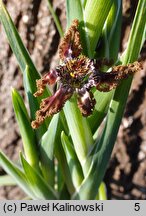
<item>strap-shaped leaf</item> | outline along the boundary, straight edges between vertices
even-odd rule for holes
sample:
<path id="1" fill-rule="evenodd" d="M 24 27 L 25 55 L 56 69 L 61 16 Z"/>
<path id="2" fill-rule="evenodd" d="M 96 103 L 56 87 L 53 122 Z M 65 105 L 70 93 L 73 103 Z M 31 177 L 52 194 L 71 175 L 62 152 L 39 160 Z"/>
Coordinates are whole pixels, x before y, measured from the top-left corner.
<path id="1" fill-rule="evenodd" d="M 106 123 L 100 140 L 97 144 L 96 155 L 95 152 L 92 159 L 92 163 L 88 175 L 80 187 L 78 191 L 74 194 L 73 199 L 95 199 L 96 194 L 95 191 L 97 192 L 106 170 L 111 154 L 117 135 L 119 127 L 123 114 L 131 82 L 131 78 L 122 83 L 116 90 L 113 99 L 109 108 Z M 123 62 L 126 63 L 133 61 L 137 59 L 139 54 L 145 28 L 146 22 L 146 0 L 140 0 L 138 4 L 136 15 L 133 23 L 131 32 L 125 57 Z M 137 43 L 134 47 L 134 42 Z M 131 43 L 131 49 L 129 48 Z M 129 55 L 126 53 L 129 52 Z M 94 187 L 94 191 L 92 190 Z"/>
<path id="2" fill-rule="evenodd" d="M 107 191 L 106 186 L 104 182 L 103 181 L 100 185 L 97 197 L 95 197 L 99 199 L 97 200 L 107 200 Z"/>
<path id="3" fill-rule="evenodd" d="M 81 0 L 83 7 L 85 8 L 87 0 Z"/>
<path id="4" fill-rule="evenodd" d="M 63 35 L 63 31 L 61 26 L 60 23 L 59 19 L 55 12 L 53 8 L 50 0 L 48 0 L 48 6 L 51 13 L 54 21 L 56 25 L 58 31 L 60 35 L 61 38 Z"/>
<path id="5" fill-rule="evenodd" d="M 69 200 L 70 199 L 70 195 L 67 189 L 66 185 L 64 185 L 61 191 L 60 195 L 59 199 L 60 197 L 60 200 Z"/>
<path id="6" fill-rule="evenodd" d="M 129 78 L 121 83 L 121 84 L 115 91 L 113 99 L 111 102 L 108 112 L 108 116 L 102 136 L 100 141 L 98 145 L 102 146 L 100 151 L 99 152 L 99 157 L 104 157 L 105 154 L 105 156 L 107 163 L 103 163 L 103 166 L 100 162 L 101 169 L 106 169 L 107 164 L 109 160 L 117 135 L 118 131 L 124 111 L 132 79 L 133 78 Z M 135 61 L 137 60 L 140 52 L 141 47 L 141 43 L 143 39 L 143 35 L 145 30 L 146 24 L 146 0 L 140 0 L 138 4 L 135 16 L 130 34 L 130 35 L 127 48 L 124 55 L 122 59 L 124 65 L 125 64 Z"/>
<path id="7" fill-rule="evenodd" d="M 103 166 L 107 163 L 105 158 L 107 157 L 102 157 L 102 155 L 99 157 L 98 153 L 94 153 L 94 155 L 92 159 L 92 163 L 89 171 L 87 175 L 84 179 L 84 180 L 76 192 L 73 194 L 72 199 L 89 200 L 95 199 L 97 196 L 97 195 L 102 178 L 105 171 L 106 170 L 102 169 L 101 165 Z M 107 152 L 106 152 L 107 154 L 109 153 Z M 104 156 L 106 156 L 105 154 Z"/>
<path id="8" fill-rule="evenodd" d="M 89 166 L 90 168 L 90 160 L 88 160 L 88 164 L 87 162 L 85 167 L 86 158 L 89 152 L 93 145 L 93 141 L 92 134 L 90 129 L 86 118 L 82 117 L 82 116 L 73 98 L 70 102 L 67 102 L 64 108 L 65 115 L 67 122 L 68 126 L 71 136 L 74 146 L 76 153 L 81 164 L 83 169 L 85 176 L 88 171 Z"/>
<path id="9" fill-rule="evenodd" d="M 115 61 L 117 60 L 119 48 L 121 33 L 121 20 L 122 8 L 122 4 L 121 0 L 117 1 L 114 1 L 103 29 L 102 35 L 100 39 L 100 46 L 97 50 L 97 54 L 98 58 L 106 58 L 110 60 Z M 92 130 L 93 134 L 97 130 L 107 113 L 109 105 L 114 93 L 114 91 L 106 92 L 107 93 L 95 91 L 94 96 L 96 100 L 95 112 L 93 114 L 89 119 L 90 126 Z"/>
<path id="10" fill-rule="evenodd" d="M 9 186 L 16 185 L 16 181 L 13 179 L 15 178 L 13 178 L 9 175 L 4 175 L 0 176 L 0 186 Z"/>
<path id="11" fill-rule="evenodd" d="M 8 40 L 13 51 L 17 59 L 19 65 L 23 73 L 24 73 L 27 64 L 32 70 L 33 70 L 35 75 L 34 78 L 34 83 L 35 81 L 35 80 L 40 78 L 40 76 L 33 63 L 28 52 L 23 43 L 15 26 L 9 14 L 2 1 L 3 0 L 0 0 L 0 19 L 4 27 L 5 31 L 7 35 Z"/>
<path id="12" fill-rule="evenodd" d="M 59 119 L 59 113 L 55 114 L 57 115 L 54 115 L 51 121 L 47 131 L 46 132 L 43 136 L 41 140 L 41 148 L 46 154 L 48 158 L 48 159 L 52 160 L 54 156 L 54 147 L 57 134 L 58 125 Z"/>
<path id="13" fill-rule="evenodd" d="M 113 95 L 113 91 L 107 92 L 109 93 L 100 92 L 96 91 L 94 94 L 94 96 L 96 100 L 95 110 L 91 116 L 89 117 L 88 118 L 88 122 L 92 131 L 92 134 L 94 134 L 98 129 L 101 123 L 106 115 L 108 110 L 109 104 Z"/>
<path id="14" fill-rule="evenodd" d="M 86 25 L 87 33 L 89 38 L 90 46 L 90 51 L 92 55 L 91 57 L 95 56 L 94 55 L 94 52 L 98 41 L 100 36 L 101 36 L 102 31 L 103 27 L 108 15 L 112 5 L 114 1 L 114 0 L 96 0 L 92 1 L 87 1 L 84 14 Z"/>
<path id="15" fill-rule="evenodd" d="M 95 199 L 96 196 L 98 191 L 99 181 L 99 175 L 98 175 L 99 173 L 97 173 L 98 169 L 97 168 L 98 164 L 97 153 L 96 156 L 96 160 L 95 158 L 95 154 L 94 157 L 94 161 L 92 158 L 92 163 L 90 169 L 88 173 L 84 179 L 84 180 L 76 192 L 73 194 L 72 199 L 79 200 L 86 200 Z M 100 170 L 100 172 L 101 174 L 102 170 Z"/>
<path id="16" fill-rule="evenodd" d="M 28 100 L 30 109 L 30 113 L 31 119 L 35 119 L 35 115 L 37 110 L 39 110 L 39 108 L 42 97 L 37 97 L 37 98 L 33 95 L 36 91 L 36 86 L 35 73 L 27 64 L 26 66 L 23 78 L 25 90 Z M 47 126 L 49 123 L 51 118 L 50 118 L 46 120 L 39 128 L 35 130 L 35 132 L 37 136 L 37 140 L 40 141 L 41 138 L 46 131 L 47 130 Z M 47 97 L 52 94 L 46 89 L 43 95 L 43 97 Z"/>
<path id="17" fill-rule="evenodd" d="M 65 155 L 62 145 L 61 140 L 59 137 L 55 147 L 55 155 L 57 159 L 58 163 L 58 171 L 62 173 L 61 177 L 63 177 L 63 179 L 67 187 L 68 191 L 70 194 L 70 195 L 74 193 L 75 190 L 72 180 L 69 168 Z M 60 178 L 59 175 L 57 180 L 58 182 Z M 60 184 L 59 186 L 61 186 Z"/>
<path id="18" fill-rule="evenodd" d="M 119 50 L 121 35 L 122 14 L 122 1 L 120 0 L 116 1 L 113 1 L 113 3 L 107 18 L 103 29 L 102 34 L 100 38 L 100 45 L 98 49 L 97 50 L 97 54 L 98 58 L 105 58 L 113 61 L 113 63 L 117 61 Z"/>
<path id="19" fill-rule="evenodd" d="M 76 154 L 68 138 L 65 134 L 66 133 L 62 132 L 61 137 L 61 139 L 63 147 L 66 157 L 70 171 L 73 183 L 76 189 L 79 185 L 80 185 L 83 180 L 83 174 L 81 166 Z"/>
<path id="20" fill-rule="evenodd" d="M 59 114 L 56 114 L 52 119 L 49 125 L 48 129 L 44 135 L 43 136 L 40 143 L 40 151 L 41 163 L 43 174 L 46 180 L 50 185 L 54 186 L 55 175 L 54 164 L 54 152 L 55 142 L 57 142 L 58 123 L 59 121 Z"/>
<path id="21" fill-rule="evenodd" d="M 19 127 L 23 143 L 25 154 L 28 162 L 34 167 L 39 170 L 39 165 L 38 152 L 36 139 L 34 131 L 31 126 L 29 117 L 25 106 L 22 98 L 19 94 L 14 88 L 12 91 L 12 100 L 15 113 L 16 117 Z"/>
<path id="22" fill-rule="evenodd" d="M 24 173 L 15 165 L 11 162 L 10 161 L 4 154 L 5 153 L 0 152 L 0 164 L 5 171 L 14 178 L 14 179 L 17 184 L 18 185 L 23 189 L 25 193 L 31 197 L 32 199 L 36 199 L 36 197 L 27 183 L 27 180 Z"/>
<path id="23" fill-rule="evenodd" d="M 68 28 L 71 24 L 73 20 L 74 19 L 78 19 L 79 21 L 83 21 L 83 9 L 82 5 L 81 0 L 75 0 L 77 1 L 71 0 L 66 0 L 66 5 L 67 21 L 67 26 Z"/>
<path id="24" fill-rule="evenodd" d="M 26 175 L 27 180 L 30 187 L 34 193 L 38 200 L 39 199 L 55 199 L 57 198 L 55 193 L 52 188 L 48 185 L 46 183 L 43 179 L 37 171 L 36 173 L 36 170 L 32 168 L 24 158 L 22 154 L 20 154 L 21 162 Z"/>

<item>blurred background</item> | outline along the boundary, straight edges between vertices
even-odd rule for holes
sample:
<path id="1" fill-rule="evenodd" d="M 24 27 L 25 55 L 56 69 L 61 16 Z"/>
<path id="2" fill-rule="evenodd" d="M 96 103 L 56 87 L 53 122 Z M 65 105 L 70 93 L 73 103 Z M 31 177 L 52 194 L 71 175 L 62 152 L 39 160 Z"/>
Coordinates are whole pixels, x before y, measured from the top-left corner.
<path id="1" fill-rule="evenodd" d="M 140 73 L 135 74 L 125 112 L 110 163 L 107 170 L 104 180 L 106 184 L 107 188 L 108 199 L 146 199 L 146 62 L 144 65 L 144 70 Z M 47 73 L 49 69 L 55 67 L 59 60 L 57 50 L 60 39 L 51 15 L 48 9 L 47 0 L 8 0 L 3 2 L 5 2 L 8 10 L 20 34 L 25 45 L 28 49 L 37 68 L 41 74 Z M 22 148 L 22 144 L 14 114 L 11 99 L 11 87 L 16 88 L 25 98 L 23 90 L 22 76 L 14 56 L 8 44 L 5 33 L 1 24 L 0 25 L 0 149 L 7 154 L 7 156 L 14 161 L 18 160 L 19 152 Z M 120 50 L 121 54 L 125 49 L 129 35 L 131 23 L 132 23 L 138 1 L 139 0 L 123 0 L 123 12 L 122 29 Z M 25 197 L 25 195 L 21 189 L 15 186 L 12 187 L 9 186 L 5 187 L 0 187 L 0 200 L 7 199 L 21 199 Z M 65 4 L 65 0 L 52 0 L 52 3 L 56 12 L 60 19 L 64 30 L 66 25 Z M 145 43 L 139 60 L 146 60 L 146 43 Z M 4 175 L 6 173 L 0 168 L 0 175 Z"/>

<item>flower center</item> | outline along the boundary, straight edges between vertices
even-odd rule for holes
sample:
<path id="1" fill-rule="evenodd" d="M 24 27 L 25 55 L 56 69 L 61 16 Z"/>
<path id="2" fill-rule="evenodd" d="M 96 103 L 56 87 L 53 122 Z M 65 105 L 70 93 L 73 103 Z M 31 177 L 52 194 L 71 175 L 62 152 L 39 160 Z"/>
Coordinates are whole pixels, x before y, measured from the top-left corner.
<path id="1" fill-rule="evenodd" d="M 64 61 L 62 63 L 58 69 L 57 71 L 60 78 L 60 82 L 64 85 L 68 85 L 73 88 L 82 88 L 82 87 L 85 83 L 87 79 L 92 72 L 92 64 L 90 59 L 82 55 L 79 56 L 79 57 L 71 59 L 67 59 Z"/>

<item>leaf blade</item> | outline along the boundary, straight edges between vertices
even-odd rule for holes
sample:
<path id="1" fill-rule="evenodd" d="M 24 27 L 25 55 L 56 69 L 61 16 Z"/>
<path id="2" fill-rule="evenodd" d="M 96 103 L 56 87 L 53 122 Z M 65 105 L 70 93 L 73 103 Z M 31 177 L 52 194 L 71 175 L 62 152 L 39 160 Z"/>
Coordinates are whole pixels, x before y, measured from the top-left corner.
<path id="1" fill-rule="evenodd" d="M 52 186 L 54 186 L 55 175 L 54 158 L 54 151 L 57 134 L 58 128 L 59 118 L 59 114 L 56 114 L 52 119 L 50 122 L 48 129 L 44 135 L 43 136 L 40 142 L 40 146 L 41 162 L 42 171 L 45 178 L 48 183 Z"/>
<path id="2" fill-rule="evenodd" d="M 0 152 L 0 163 L 4 170 L 15 179 L 16 183 L 23 189 L 25 193 L 29 195 L 31 198 L 36 199 L 35 195 L 34 194 L 31 190 L 28 184 L 27 183 L 26 177 L 25 176 L 23 172 L 19 169 L 11 162 L 10 161 L 4 154 L 5 153 Z"/>
<path id="3" fill-rule="evenodd" d="M 30 187 L 33 191 L 37 198 L 38 199 L 56 199 L 56 196 L 52 188 L 48 185 L 46 183 L 41 176 L 37 173 L 35 169 L 32 168 L 24 158 L 22 154 L 20 154 L 21 162 L 24 170 L 26 174 L 27 180 Z"/>
<path id="4" fill-rule="evenodd" d="M 25 106 L 23 100 L 19 94 L 14 88 L 12 91 L 12 100 L 15 113 L 16 117 L 19 127 L 22 138 L 24 149 L 27 159 L 32 166 L 39 170 L 39 161 L 37 147 L 36 142 L 37 144 L 36 139 L 34 131 L 31 126 L 29 117 Z"/>
<path id="5" fill-rule="evenodd" d="M 0 177 L 0 186 L 11 186 L 16 185 L 16 181 L 9 175 L 3 175 L 1 176 Z"/>
<path id="6" fill-rule="evenodd" d="M 76 189 L 77 188 L 78 188 L 81 183 L 83 180 L 83 174 L 82 169 L 75 152 L 72 145 L 71 144 L 68 138 L 65 134 L 66 133 L 62 132 L 61 137 L 61 139 L 63 147 L 66 157 L 70 171 L 73 183 Z"/>
<path id="7" fill-rule="evenodd" d="M 106 0 L 108 1 L 100 0 L 96 0 L 92 1 L 87 1 L 84 13 L 84 15 L 86 23 L 86 30 L 89 38 L 90 46 L 90 51 L 92 55 L 91 57 L 93 58 L 95 49 L 100 36 L 101 35 L 104 24 L 108 15 L 113 2 L 113 0 Z"/>
<path id="8" fill-rule="evenodd" d="M 92 189 L 92 188 L 96 188 L 95 190 L 97 191 L 105 173 L 114 145 L 117 135 L 120 124 L 123 114 L 130 87 L 131 82 L 132 78 L 129 78 L 121 83 L 121 84 L 115 91 L 114 96 L 112 100 L 109 108 L 105 125 L 102 135 L 98 143 L 94 144 L 97 146 L 96 153 L 93 158 L 92 164 L 89 171 L 88 176 L 82 184 L 80 188 L 76 194 L 74 198 L 90 199 L 94 199 L 96 195 Z M 146 19 L 146 8 L 142 6 L 146 5 L 146 0 L 143 1 L 141 0 L 139 2 L 136 15 L 140 17 L 135 17 L 132 29 L 131 34 L 135 34 L 134 39 L 136 43 L 136 35 L 142 42 L 143 35 L 138 31 L 140 31 L 144 32 Z M 141 45 L 141 43 L 139 43 L 139 48 L 134 46 L 133 46 L 127 49 L 132 53 L 130 54 L 131 58 L 127 55 L 123 61 L 123 63 L 127 63 L 135 60 L 138 58 L 139 52 Z M 138 24 L 137 28 L 140 30 L 135 32 L 134 28 L 136 24 L 136 22 Z M 137 19 L 140 19 L 141 22 L 137 22 Z M 94 193 L 89 194 L 90 192 L 91 191 Z M 130 47 L 130 43 L 129 42 L 129 47 Z M 93 171 L 96 170 L 96 173 Z M 145 18 L 143 21 L 144 16 Z M 137 12 L 140 11 L 140 13 Z M 140 36 L 141 38 L 138 37 Z"/>
<path id="9" fill-rule="evenodd" d="M 61 38 L 63 35 L 63 31 L 61 26 L 60 23 L 59 19 L 54 10 L 50 1 L 51 0 L 48 0 L 48 7 L 51 13 L 56 26 L 58 31 L 60 35 Z"/>
<path id="10" fill-rule="evenodd" d="M 36 78 L 35 73 L 27 64 L 24 72 L 23 81 L 25 89 L 25 93 L 26 93 L 29 104 L 30 112 L 31 119 L 35 119 L 36 111 L 39 110 L 39 105 L 40 107 L 41 100 L 43 97 L 47 97 L 51 95 L 52 94 L 48 91 L 46 89 L 42 97 L 38 98 L 34 97 L 34 95 L 33 95 L 36 91 L 36 84 L 37 76 Z M 51 118 L 50 118 L 46 120 L 45 121 L 38 129 L 35 130 L 35 131 L 38 142 L 39 142 L 41 138 L 46 131 L 47 130 L 47 126 L 49 123 Z"/>
<path id="11" fill-rule="evenodd" d="M 79 160 L 82 165 L 83 171 L 86 176 L 87 171 L 88 173 L 88 169 L 90 166 L 90 161 L 87 162 L 86 159 L 86 155 L 87 157 L 88 153 L 92 147 L 93 143 L 93 139 L 92 134 L 87 121 L 86 118 L 82 117 L 82 116 L 74 100 L 75 99 L 73 99 L 66 103 L 66 104 L 64 108 L 65 115 L 67 122 L 68 126 L 71 136 L 74 146 L 75 150 Z"/>

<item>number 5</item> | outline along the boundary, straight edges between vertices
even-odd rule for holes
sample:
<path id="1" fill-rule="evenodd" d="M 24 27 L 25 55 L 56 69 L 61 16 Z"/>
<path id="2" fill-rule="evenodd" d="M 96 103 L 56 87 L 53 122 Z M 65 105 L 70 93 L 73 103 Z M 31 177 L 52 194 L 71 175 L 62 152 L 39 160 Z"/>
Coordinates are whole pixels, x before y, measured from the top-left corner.
<path id="1" fill-rule="evenodd" d="M 134 211 L 135 209 L 135 211 L 139 211 L 140 209 L 140 203 L 135 203 Z"/>

